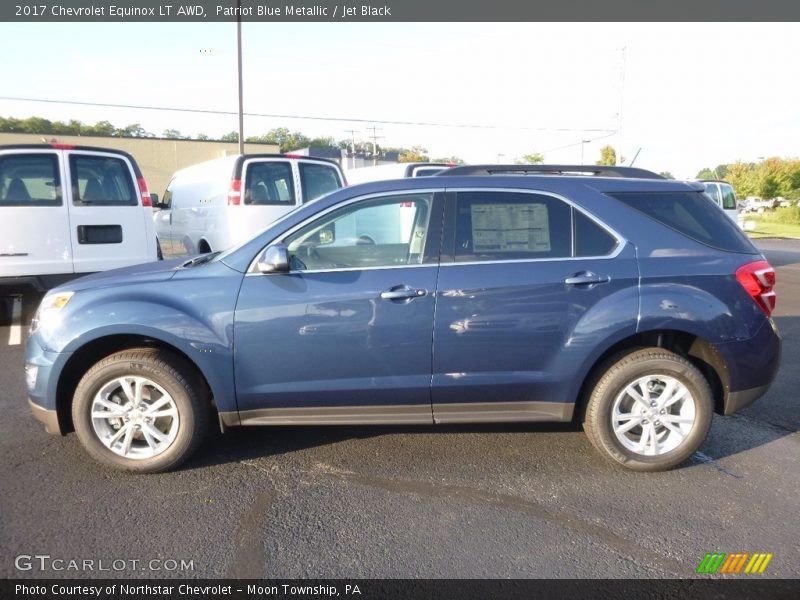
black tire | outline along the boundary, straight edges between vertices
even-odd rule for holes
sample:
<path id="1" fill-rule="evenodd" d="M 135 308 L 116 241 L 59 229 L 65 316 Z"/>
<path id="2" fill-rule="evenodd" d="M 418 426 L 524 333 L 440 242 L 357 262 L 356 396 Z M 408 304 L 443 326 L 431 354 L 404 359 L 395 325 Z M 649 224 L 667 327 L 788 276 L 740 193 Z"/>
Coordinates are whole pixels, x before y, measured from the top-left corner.
<path id="1" fill-rule="evenodd" d="M 711 425 L 713 410 L 712 392 L 706 379 L 692 363 L 677 354 L 658 348 L 644 348 L 617 355 L 604 364 L 589 387 L 588 398 L 583 425 L 588 438 L 604 457 L 617 464 L 636 471 L 659 471 L 671 469 L 683 463 L 700 447 L 707 435 Z M 623 395 L 624 390 L 639 379 L 647 376 L 654 376 L 653 384 L 655 393 L 666 388 L 661 387 L 665 381 L 676 381 L 685 388 L 693 402 L 693 420 L 688 431 L 677 433 L 663 425 L 660 420 L 681 419 L 682 415 L 670 413 L 686 404 L 688 412 L 692 408 L 687 399 L 661 411 L 654 407 L 646 415 L 644 406 L 630 395 Z M 614 407 L 618 397 L 631 406 L 627 414 L 639 413 L 632 419 L 625 419 L 622 415 L 618 416 L 621 428 L 638 420 L 639 424 L 620 434 L 627 442 L 620 440 L 613 427 Z M 648 455 L 628 447 L 635 444 L 637 434 L 639 444 L 646 440 L 656 449 L 659 445 L 658 437 L 662 435 L 664 442 L 674 435 L 670 444 L 678 443 L 673 449 L 668 444 L 662 453 Z M 672 427 L 681 428 L 670 420 Z M 658 404 L 659 398 L 650 398 Z M 651 428 L 645 433 L 645 427 Z"/>
<path id="2" fill-rule="evenodd" d="M 79 382 L 73 398 L 72 411 L 73 422 L 77 435 L 88 454 L 104 465 L 118 469 L 141 473 L 155 473 L 173 469 L 191 455 L 207 432 L 210 415 L 210 402 L 206 388 L 197 372 L 181 358 L 164 350 L 148 348 L 137 348 L 118 352 L 103 359 L 90 368 Z M 112 387 L 120 377 L 141 377 L 154 384 L 162 388 L 169 400 L 165 408 L 178 411 L 173 431 L 173 417 L 160 417 L 160 423 L 166 422 L 167 433 L 158 431 L 169 439 L 152 457 L 145 454 L 154 451 L 151 442 L 144 437 L 144 428 L 159 424 L 152 419 L 147 421 L 148 425 L 131 425 L 132 431 L 130 448 L 139 449 L 144 455 L 131 457 L 121 455 L 110 449 L 101 439 L 96 427 L 115 433 L 110 425 L 116 421 L 124 428 L 129 426 L 117 418 L 92 419 L 94 399 L 102 389 Z M 142 421 L 147 413 L 143 412 L 130 421 Z M 148 391 L 151 404 L 155 404 L 152 393 Z M 119 393 L 116 398 L 125 400 Z"/>

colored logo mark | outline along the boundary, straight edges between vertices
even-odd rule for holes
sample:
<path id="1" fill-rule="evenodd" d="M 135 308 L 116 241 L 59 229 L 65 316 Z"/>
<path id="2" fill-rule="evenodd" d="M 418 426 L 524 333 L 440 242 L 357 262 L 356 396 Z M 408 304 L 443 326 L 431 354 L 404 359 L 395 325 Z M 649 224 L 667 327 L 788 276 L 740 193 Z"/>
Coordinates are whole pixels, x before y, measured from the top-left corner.
<path id="1" fill-rule="evenodd" d="M 707 553 L 695 571 L 700 574 L 738 574 L 742 573 L 749 574 L 764 573 L 767 566 L 773 557 L 773 553 L 735 553 L 731 554 L 721 553 Z"/>

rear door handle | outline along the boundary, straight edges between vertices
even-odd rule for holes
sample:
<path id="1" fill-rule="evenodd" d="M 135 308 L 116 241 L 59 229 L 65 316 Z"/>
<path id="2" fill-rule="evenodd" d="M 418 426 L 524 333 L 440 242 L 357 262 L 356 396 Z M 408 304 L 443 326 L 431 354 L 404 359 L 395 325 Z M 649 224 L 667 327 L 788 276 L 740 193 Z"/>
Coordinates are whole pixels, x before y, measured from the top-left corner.
<path id="1" fill-rule="evenodd" d="M 590 271 L 583 271 L 565 279 L 564 284 L 572 286 L 587 286 L 597 284 L 606 283 L 610 281 L 610 277 L 606 275 L 598 275 Z"/>
<path id="2" fill-rule="evenodd" d="M 412 289 L 405 286 L 399 286 L 383 292 L 380 295 L 381 299 L 388 300 L 409 300 L 427 295 L 427 290 L 421 289 Z"/>

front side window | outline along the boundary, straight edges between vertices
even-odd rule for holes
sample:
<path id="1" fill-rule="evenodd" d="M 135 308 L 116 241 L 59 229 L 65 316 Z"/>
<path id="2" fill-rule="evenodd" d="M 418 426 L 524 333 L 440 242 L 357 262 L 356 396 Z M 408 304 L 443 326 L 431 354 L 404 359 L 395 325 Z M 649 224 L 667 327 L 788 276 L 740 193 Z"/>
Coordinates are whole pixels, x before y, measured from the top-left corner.
<path id="1" fill-rule="evenodd" d="M 61 206 L 61 185 L 58 170 L 58 157 L 54 154 L 43 154 L 20 154 L 0 156 L 0 206 Z"/>
<path id="2" fill-rule="evenodd" d="M 342 183 L 338 174 L 335 168 L 329 165 L 306 162 L 298 162 L 302 190 L 303 202 L 307 202 L 318 198 L 342 187 Z"/>
<path id="3" fill-rule="evenodd" d="M 134 206 L 140 202 L 127 164 L 122 158 L 103 156 L 72 154 L 69 159 L 72 181 L 73 203 L 79 205 Z"/>
<path id="4" fill-rule="evenodd" d="M 269 162 L 254 162 L 247 165 L 246 170 L 244 198 L 244 205 L 277 205 L 281 206 L 294 205 L 296 201 L 292 169 L 290 162 L 286 161 L 271 161 Z"/>
<path id="5" fill-rule="evenodd" d="M 166 189 L 161 200 L 161 204 L 165 210 L 171 209 L 172 199 L 173 194 L 172 190 L 173 180 L 168 184 Z"/>
<path id="6" fill-rule="evenodd" d="M 289 250 L 290 266 L 292 271 L 375 268 L 421 264 L 423 259 L 433 198 L 431 192 L 369 199 L 340 208 L 306 225 L 283 240 Z"/>

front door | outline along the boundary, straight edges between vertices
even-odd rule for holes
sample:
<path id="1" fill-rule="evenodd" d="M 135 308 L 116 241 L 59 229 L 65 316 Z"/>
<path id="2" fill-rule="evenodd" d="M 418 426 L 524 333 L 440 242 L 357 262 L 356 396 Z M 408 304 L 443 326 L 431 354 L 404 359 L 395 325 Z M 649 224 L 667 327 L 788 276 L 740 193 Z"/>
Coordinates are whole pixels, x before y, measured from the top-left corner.
<path id="1" fill-rule="evenodd" d="M 244 279 L 235 313 L 235 372 L 238 404 L 242 423 L 368 423 L 373 422 L 432 423 L 430 395 L 432 337 L 442 198 L 432 192 L 414 192 L 362 199 L 319 216 L 280 239 L 289 249 L 290 272 L 266 274 L 251 271 Z"/>

